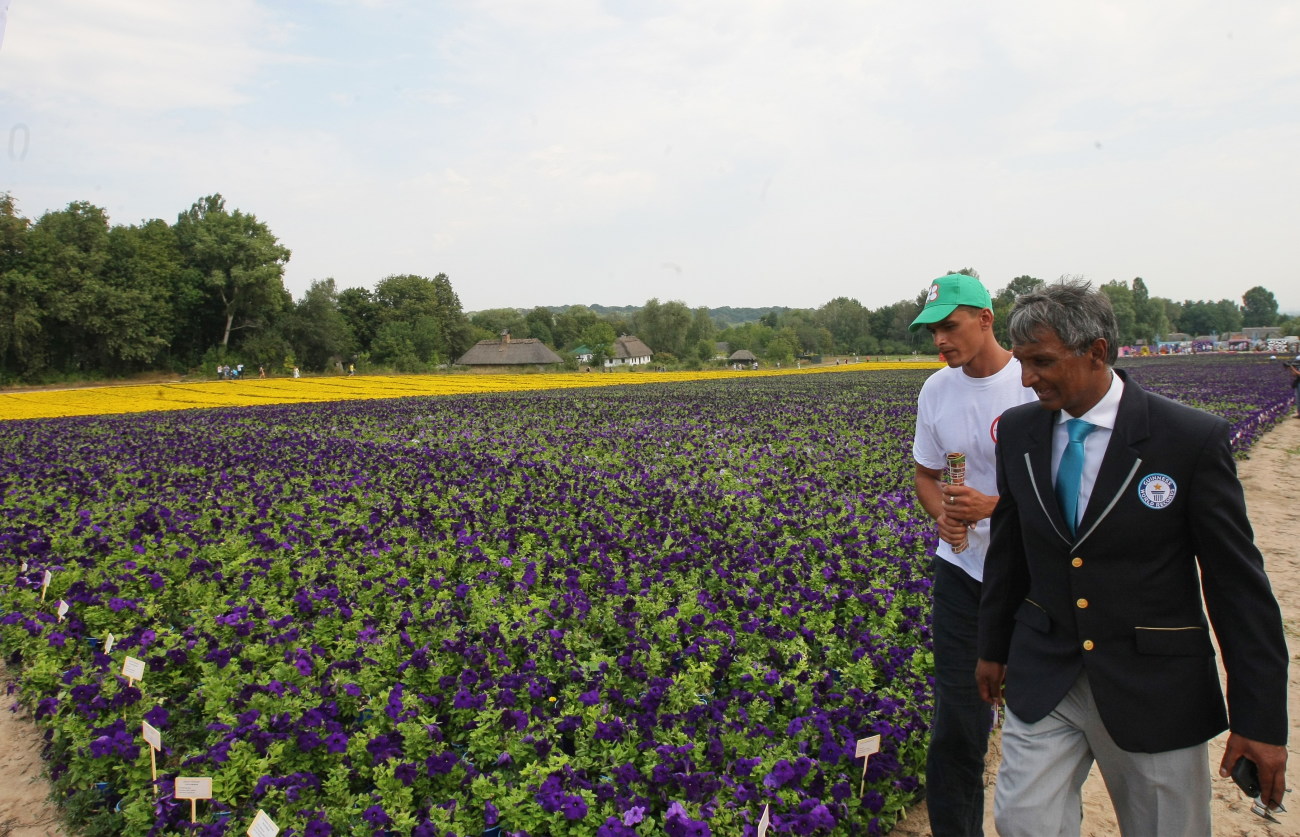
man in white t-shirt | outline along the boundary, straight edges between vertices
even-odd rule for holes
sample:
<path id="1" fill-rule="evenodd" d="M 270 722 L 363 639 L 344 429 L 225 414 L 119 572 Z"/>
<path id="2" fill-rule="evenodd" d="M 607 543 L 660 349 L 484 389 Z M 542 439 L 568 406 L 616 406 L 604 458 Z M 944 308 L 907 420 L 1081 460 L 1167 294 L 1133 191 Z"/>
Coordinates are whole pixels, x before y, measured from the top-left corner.
<path id="1" fill-rule="evenodd" d="M 934 563 L 932 624 L 935 665 L 935 712 L 927 758 L 927 801 L 932 833 L 937 837 L 983 835 L 984 795 L 983 771 L 992 716 L 976 684 L 978 618 L 984 558 L 989 540 L 989 519 L 997 502 L 994 452 L 999 417 L 1006 408 L 1038 400 L 1033 390 L 1022 385 L 1019 363 L 995 340 L 990 295 L 976 277 L 953 273 L 932 282 L 926 304 L 909 329 L 927 328 L 946 366 L 926 380 L 919 396 L 913 454 L 916 463 L 915 484 L 918 499 L 937 523 L 940 540 Z M 947 485 L 943 476 L 949 452 L 965 455 L 965 484 Z"/>

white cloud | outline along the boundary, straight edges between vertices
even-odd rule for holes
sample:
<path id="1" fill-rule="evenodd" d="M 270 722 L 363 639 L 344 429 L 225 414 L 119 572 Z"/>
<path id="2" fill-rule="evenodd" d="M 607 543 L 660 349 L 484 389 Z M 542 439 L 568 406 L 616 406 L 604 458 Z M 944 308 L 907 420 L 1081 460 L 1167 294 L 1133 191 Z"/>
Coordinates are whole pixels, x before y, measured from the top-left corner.
<path id="1" fill-rule="evenodd" d="M 181 108 L 222 108 L 248 101 L 252 93 L 244 87 L 264 65 L 285 59 L 259 44 L 274 39 L 278 23 L 252 0 L 190 0 L 184 3 L 160 3 L 149 0 L 101 0 L 91 3 L 74 0 L 29 0 L 15 6 L 4 54 L 5 76 L 1 90 L 38 107 L 105 106 L 155 112 Z"/>

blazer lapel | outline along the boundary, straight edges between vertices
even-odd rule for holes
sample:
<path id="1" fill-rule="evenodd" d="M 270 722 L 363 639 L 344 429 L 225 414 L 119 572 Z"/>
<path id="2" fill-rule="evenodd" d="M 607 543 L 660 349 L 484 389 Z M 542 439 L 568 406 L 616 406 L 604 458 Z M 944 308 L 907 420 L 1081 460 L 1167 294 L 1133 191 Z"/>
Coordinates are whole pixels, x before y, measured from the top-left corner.
<path id="1" fill-rule="evenodd" d="M 1145 393 L 1123 371 L 1115 370 L 1125 383 L 1114 428 L 1102 461 L 1089 502 L 1078 527 L 1079 536 L 1075 544 L 1082 543 L 1112 510 L 1132 481 L 1142 461 L 1135 445 L 1149 437 L 1149 419 Z"/>
<path id="2" fill-rule="evenodd" d="M 1068 543 L 1072 541 L 1057 499 L 1051 477 L 1052 435 L 1059 411 L 1042 411 L 1041 416 L 1032 425 L 1027 435 L 1023 459 L 1032 486 L 1044 515 L 1060 537 Z"/>

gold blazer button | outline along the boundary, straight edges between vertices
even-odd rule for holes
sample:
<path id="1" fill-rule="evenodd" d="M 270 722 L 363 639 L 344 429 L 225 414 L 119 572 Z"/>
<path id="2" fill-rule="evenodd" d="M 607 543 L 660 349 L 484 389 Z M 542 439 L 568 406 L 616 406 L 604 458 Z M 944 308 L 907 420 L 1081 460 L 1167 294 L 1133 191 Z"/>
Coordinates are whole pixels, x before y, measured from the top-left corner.
<path id="1" fill-rule="evenodd" d="M 1074 557 L 1071 562 L 1071 565 L 1076 568 L 1083 566 L 1083 559 L 1079 557 Z"/>
<path id="2" fill-rule="evenodd" d="M 1089 604 L 1087 598 L 1079 598 L 1076 603 L 1077 607 L 1081 609 L 1086 609 Z"/>
<path id="3" fill-rule="evenodd" d="M 1082 643 L 1084 651 L 1089 651 L 1093 650 L 1095 646 L 1093 640 L 1086 640 Z"/>

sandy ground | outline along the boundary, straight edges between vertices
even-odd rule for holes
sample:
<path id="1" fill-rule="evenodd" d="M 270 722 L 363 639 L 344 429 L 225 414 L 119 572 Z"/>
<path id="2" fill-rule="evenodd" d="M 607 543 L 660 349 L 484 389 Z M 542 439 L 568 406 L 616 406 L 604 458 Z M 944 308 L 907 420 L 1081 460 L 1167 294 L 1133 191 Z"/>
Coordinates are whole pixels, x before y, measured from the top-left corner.
<path id="1" fill-rule="evenodd" d="M 1288 777 L 1290 787 L 1300 787 L 1300 492 L 1296 488 L 1296 475 L 1300 470 L 1300 420 L 1289 417 L 1255 444 L 1249 459 L 1239 463 L 1239 473 L 1246 491 L 1248 510 L 1273 588 L 1281 606 L 1291 655 L 1289 715 L 1291 722 Z M 1227 733 L 1210 742 L 1213 789 L 1213 826 L 1216 837 L 1254 837 L 1258 835 L 1300 835 L 1300 798 L 1287 806 L 1293 813 L 1279 815 L 1280 824 L 1271 824 L 1251 813 L 1249 802 L 1229 779 L 1218 779 L 1217 771 Z M 1102 780 L 1095 767 L 1084 788 L 1084 819 L 1082 833 L 1088 837 L 1119 834 L 1119 830 Z M 985 834 L 996 834 L 991 809 L 1000 749 L 996 733 L 990 747 L 986 781 Z M 928 816 L 923 802 L 891 833 L 908 837 L 929 837 Z"/>
<path id="2" fill-rule="evenodd" d="M 1291 758 L 1291 784 L 1300 779 L 1300 663 L 1300 499 L 1300 493 L 1293 487 L 1300 468 L 1300 421 L 1289 418 L 1258 442 L 1250 458 L 1238 466 L 1246 492 L 1251 520 L 1284 616 L 1293 663 L 1290 676 Z M 0 837 L 57 837 L 65 834 L 54 808 L 46 801 L 49 791 L 39 754 L 41 740 L 27 713 L 7 695 L 5 709 L 0 711 Z M 1255 835 L 1300 835 L 1300 798 L 1291 807 L 1295 813 L 1281 815 L 1281 825 L 1269 824 L 1251 813 L 1249 805 L 1229 779 L 1214 779 L 1214 833 L 1226 837 L 1251 837 Z M 1095 770 L 1085 786 L 1084 836 L 1092 837 L 1119 834 L 1103 783 Z M 929 837 L 927 812 L 922 802 L 892 833 L 906 837 Z M 990 748 L 985 833 L 995 834 L 991 811 L 999 750 L 996 734 Z M 1225 735 L 1211 742 L 1212 765 L 1218 764 Z M 0 676 L 9 685 L 2 666 Z"/>
<path id="3" fill-rule="evenodd" d="M 53 837 L 67 833 L 61 827 L 57 811 L 48 800 L 50 788 L 44 777 L 44 765 L 40 757 L 42 741 L 40 734 L 32 723 L 29 712 L 17 705 L 8 690 L 9 678 L 0 666 L 0 675 L 3 679 L 4 706 L 0 710 L 0 837 Z"/>

